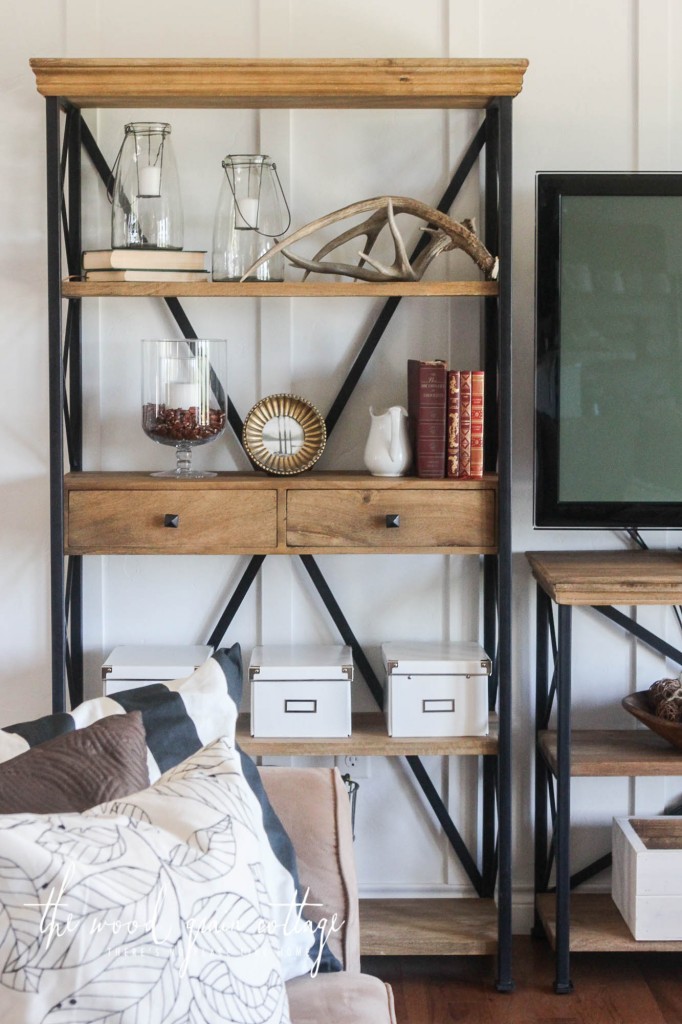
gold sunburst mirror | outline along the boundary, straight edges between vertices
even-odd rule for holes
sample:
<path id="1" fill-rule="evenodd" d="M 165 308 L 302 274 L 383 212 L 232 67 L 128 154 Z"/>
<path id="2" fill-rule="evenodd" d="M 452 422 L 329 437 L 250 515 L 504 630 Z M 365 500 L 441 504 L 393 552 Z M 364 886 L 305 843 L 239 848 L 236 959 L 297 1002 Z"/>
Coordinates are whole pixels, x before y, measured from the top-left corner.
<path id="1" fill-rule="evenodd" d="M 326 427 L 324 419 L 316 407 L 303 398 L 288 394 L 273 394 L 262 399 L 254 405 L 245 418 L 242 435 L 244 447 L 251 460 L 260 468 L 272 474 L 285 475 L 300 473 L 311 468 L 321 456 L 326 443 Z"/>

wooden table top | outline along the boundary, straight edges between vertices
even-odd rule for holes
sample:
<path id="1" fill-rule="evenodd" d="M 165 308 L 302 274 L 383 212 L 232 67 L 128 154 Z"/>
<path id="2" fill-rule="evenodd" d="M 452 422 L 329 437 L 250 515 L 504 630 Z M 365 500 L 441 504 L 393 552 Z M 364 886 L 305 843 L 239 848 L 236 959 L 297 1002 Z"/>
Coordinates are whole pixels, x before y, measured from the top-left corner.
<path id="1" fill-rule="evenodd" d="M 543 590 L 559 605 L 673 605 L 682 603 L 682 553 L 675 551 L 658 551 L 635 549 L 618 551 L 555 551 L 526 553 L 534 577 Z"/>

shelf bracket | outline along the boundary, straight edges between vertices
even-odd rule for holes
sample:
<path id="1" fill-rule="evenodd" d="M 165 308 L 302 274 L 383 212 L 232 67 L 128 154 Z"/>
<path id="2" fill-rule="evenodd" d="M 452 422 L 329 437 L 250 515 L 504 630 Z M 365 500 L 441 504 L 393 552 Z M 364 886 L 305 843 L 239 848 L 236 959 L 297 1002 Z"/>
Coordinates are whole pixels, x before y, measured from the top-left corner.
<path id="1" fill-rule="evenodd" d="M 621 627 L 662 655 L 682 665 L 682 651 L 669 644 L 652 632 L 641 625 L 635 620 L 616 609 L 610 606 L 598 606 L 594 605 L 593 609 L 608 619 Z"/>
<path id="2" fill-rule="evenodd" d="M 383 708 L 384 699 L 382 686 L 362 648 L 340 608 L 313 556 L 309 555 L 300 555 L 300 559 L 309 575 L 340 634 L 345 643 L 351 647 L 354 659 L 378 707 Z"/>
<path id="3" fill-rule="evenodd" d="M 207 644 L 215 648 L 219 647 L 227 630 L 255 579 L 266 556 L 262 555 L 253 555 L 250 560 L 240 580 L 214 629 L 207 640 Z"/>
<path id="4" fill-rule="evenodd" d="M 457 829 L 454 824 L 443 802 L 419 757 L 408 754 L 405 759 L 414 775 L 465 871 L 479 897 L 483 895 L 483 880 L 477 866 Z"/>

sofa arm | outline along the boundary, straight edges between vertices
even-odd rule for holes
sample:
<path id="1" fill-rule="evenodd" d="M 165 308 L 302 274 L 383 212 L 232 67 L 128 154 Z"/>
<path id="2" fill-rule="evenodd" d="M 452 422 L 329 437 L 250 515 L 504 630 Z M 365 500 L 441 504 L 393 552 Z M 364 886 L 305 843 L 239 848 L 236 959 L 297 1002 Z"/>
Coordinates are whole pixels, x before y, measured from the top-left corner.
<path id="1" fill-rule="evenodd" d="M 308 768 L 264 767 L 259 769 L 263 783 L 273 807 L 292 840 L 296 853 L 301 884 L 304 892 L 309 888 L 308 902 L 320 905 L 310 907 L 306 915 L 315 922 L 325 917 L 329 922 L 336 913 L 336 926 L 343 926 L 329 938 L 329 948 L 342 962 L 346 971 L 360 971 L 359 911 L 349 798 L 338 769 Z"/>

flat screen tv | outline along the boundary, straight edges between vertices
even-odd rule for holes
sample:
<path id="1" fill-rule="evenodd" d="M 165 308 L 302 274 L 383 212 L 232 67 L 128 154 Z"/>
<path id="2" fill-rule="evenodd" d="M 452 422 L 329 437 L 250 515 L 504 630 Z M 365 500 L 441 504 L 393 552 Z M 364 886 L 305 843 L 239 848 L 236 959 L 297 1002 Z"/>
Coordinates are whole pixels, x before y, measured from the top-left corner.
<path id="1" fill-rule="evenodd" d="M 536 185 L 536 342 L 535 525 L 539 527 L 619 528 L 682 528 L 682 173 L 538 173 Z"/>

